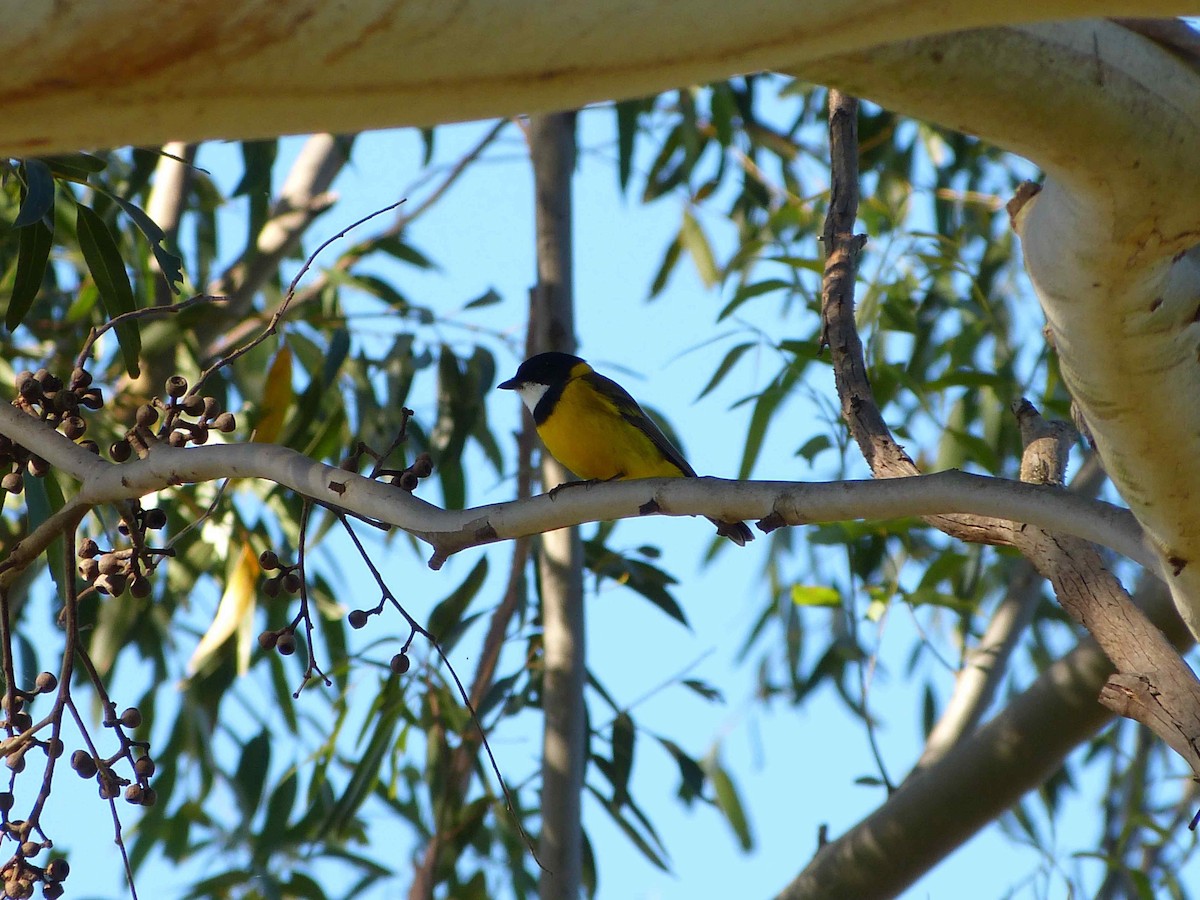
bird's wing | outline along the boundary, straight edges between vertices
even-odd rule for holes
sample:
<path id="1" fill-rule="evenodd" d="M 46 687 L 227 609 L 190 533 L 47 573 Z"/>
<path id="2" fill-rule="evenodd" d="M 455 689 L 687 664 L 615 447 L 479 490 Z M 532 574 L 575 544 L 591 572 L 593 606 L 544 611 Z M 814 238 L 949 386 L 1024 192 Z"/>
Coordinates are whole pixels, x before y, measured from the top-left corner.
<path id="1" fill-rule="evenodd" d="M 616 382 L 595 372 L 589 372 L 581 377 L 590 383 L 600 394 L 613 403 L 622 418 L 642 432 L 669 461 L 687 476 L 696 477 L 696 472 L 655 423 L 642 409 L 635 399 Z"/>

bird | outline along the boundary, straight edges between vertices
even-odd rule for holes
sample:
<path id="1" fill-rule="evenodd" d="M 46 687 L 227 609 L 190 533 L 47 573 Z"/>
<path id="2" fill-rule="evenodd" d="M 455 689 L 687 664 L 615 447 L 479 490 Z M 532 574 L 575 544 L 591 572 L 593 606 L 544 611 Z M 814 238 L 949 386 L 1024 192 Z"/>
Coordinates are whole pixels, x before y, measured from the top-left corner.
<path id="1" fill-rule="evenodd" d="M 549 453 L 577 476 L 590 482 L 659 477 L 697 477 L 697 473 L 626 389 L 593 369 L 583 358 L 562 352 L 543 352 L 523 361 L 512 378 L 499 384 L 498 389 L 516 391 L 532 414 L 538 434 Z M 719 533 L 741 547 L 754 538 L 746 523 L 710 518 Z"/>

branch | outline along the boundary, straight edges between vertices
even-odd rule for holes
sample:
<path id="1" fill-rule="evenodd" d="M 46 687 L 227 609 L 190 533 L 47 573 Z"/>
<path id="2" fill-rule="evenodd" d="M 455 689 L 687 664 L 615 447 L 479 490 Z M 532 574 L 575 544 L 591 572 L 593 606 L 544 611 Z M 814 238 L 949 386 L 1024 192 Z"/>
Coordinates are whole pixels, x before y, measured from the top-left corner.
<path id="1" fill-rule="evenodd" d="M 318 216 L 336 201 L 336 195 L 329 192 L 330 186 L 347 161 L 345 139 L 329 133 L 311 135 L 296 158 L 264 224 L 253 245 L 217 279 L 211 293 L 230 295 L 233 305 L 229 312 L 240 319 L 248 313 L 253 296 L 267 279 L 277 273 L 282 260 L 297 247 L 303 234 Z"/>
<path id="2" fill-rule="evenodd" d="M 1200 290 L 1200 206 L 1179 199 L 1200 195 L 1200 168 L 1193 162 L 1200 139 L 1200 79 L 1191 50 L 1179 40 L 1166 47 L 1112 21 L 1092 21 L 973 31 L 829 57 L 794 68 L 801 77 L 846 85 L 896 111 L 942 122 L 1028 156 L 1048 173 L 1043 189 L 1026 192 L 1011 208 L 1028 270 L 1047 317 L 1065 380 L 1118 490 L 1155 539 L 1170 567 L 1172 592 L 1192 627 L 1200 632 L 1200 472 L 1194 464 L 1200 430 L 1200 405 L 1185 399 L 1200 395 L 1194 332 Z"/>
<path id="3" fill-rule="evenodd" d="M 1018 3 L 867 0 L 854 4 L 832 4 L 818 0 L 745 0 L 732 16 L 725 0 L 673 0 L 632 6 L 622 0 L 562 3 L 545 0 L 465 0 L 449 9 L 443 5 L 367 0 L 336 7 L 311 0 L 290 4 L 218 2 L 182 5 L 169 16 L 151 0 L 106 4 L 66 0 L 56 28 L 43 16 L 11 16 L 0 34 L 0 50 L 11 74 L 4 86 L 0 152 L 17 156 L 123 144 L 158 145 L 168 140 L 259 137 L 318 131 L 345 133 L 406 124 L 420 125 L 580 107 L 601 99 L 638 97 L 685 84 L 698 84 L 922 36 L 1017 21 L 1050 21 L 1122 12 L 1112 0 L 1050 0 Z M 1187 15 L 1195 10 L 1194 0 L 1128 0 L 1122 8 L 1138 15 Z M 993 63 L 1003 52 L 991 46 L 983 57 Z"/>
<path id="4" fill-rule="evenodd" d="M 232 444 L 182 448 L 156 444 L 145 457 L 117 465 L 102 460 L 8 404 L 0 404 L 0 432 L 26 446 L 36 446 L 43 459 L 81 482 L 72 502 L 90 507 L 141 496 L 173 486 L 228 478 L 254 478 L 279 484 L 321 504 L 398 527 L 434 546 L 431 565 L 437 569 L 451 554 L 470 547 L 590 522 L 658 514 L 760 520 L 760 528 L 860 519 L 882 520 L 965 512 L 1009 521 L 1006 543 L 1011 543 L 1018 523 L 1030 523 L 1101 544 L 1157 572 L 1154 556 L 1129 511 L 1051 486 L 1031 485 L 956 471 L 884 481 L 847 481 L 815 484 L 777 481 L 739 482 L 705 477 L 693 479 L 645 479 L 577 487 L 516 502 L 487 505 L 464 510 L 443 510 L 393 486 L 311 460 L 289 448 L 262 444 Z"/>
<path id="5" fill-rule="evenodd" d="M 1093 736 L 1111 719 L 1111 713 L 1095 702 L 1096 695 L 1112 672 L 1112 665 L 1092 639 L 1084 638 L 1071 652 L 1048 667 L 1029 688 L 1016 697 L 997 716 L 949 751 L 944 758 L 904 783 L 884 804 L 838 839 L 823 846 L 803 872 L 779 894 L 780 900 L 829 900 L 836 897 L 863 900 L 894 897 L 1060 768 L 1068 753 Z M 1184 650 L 1194 642 L 1158 582 L 1148 578 L 1137 598 L 1156 626 L 1166 631 L 1175 647 Z"/>
<path id="6" fill-rule="evenodd" d="M 540 588 L 543 647 L 542 831 L 538 849 L 545 866 L 539 880 L 539 900 L 573 900 L 582 894 L 584 841 L 581 806 L 589 743 L 585 688 L 587 679 L 583 579 L 584 555 L 578 528 L 545 533 L 537 558 Z M 531 293 L 527 350 L 529 355 L 546 350 L 575 350 L 572 237 L 572 180 L 576 157 L 576 114 L 570 112 L 530 118 L 527 133 L 535 184 L 535 226 L 538 281 Z M 541 473 L 543 485 L 569 478 L 564 467 L 547 453 L 541 452 Z"/>

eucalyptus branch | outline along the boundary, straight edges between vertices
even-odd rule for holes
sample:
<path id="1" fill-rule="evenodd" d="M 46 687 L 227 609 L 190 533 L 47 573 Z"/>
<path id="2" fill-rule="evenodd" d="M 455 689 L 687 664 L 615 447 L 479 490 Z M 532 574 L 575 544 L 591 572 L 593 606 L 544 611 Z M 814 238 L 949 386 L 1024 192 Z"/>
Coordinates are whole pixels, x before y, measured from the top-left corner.
<path id="1" fill-rule="evenodd" d="M 176 315 L 198 305 L 205 303 L 222 304 L 228 302 L 230 298 L 222 295 L 199 294 L 175 303 L 148 307 L 132 310 L 118 315 L 97 326 L 91 328 L 75 361 L 75 367 L 84 367 L 90 355 L 91 349 L 97 339 L 108 330 L 131 320 L 155 318 L 171 315 Z"/>
<path id="2" fill-rule="evenodd" d="M 727 519 L 757 519 L 762 529 L 856 519 L 879 520 L 963 513 L 990 517 L 1005 523 L 1006 532 L 992 535 L 994 542 L 1011 543 L 1017 523 L 1027 523 L 1077 536 L 1115 550 L 1157 574 L 1158 562 L 1143 532 L 1129 511 L 1049 485 L 1034 485 L 956 471 L 878 481 L 849 481 L 814 483 L 757 481 L 741 482 L 711 478 L 635 480 L 577 487 L 520 501 L 445 511 L 398 488 L 310 459 L 288 448 L 262 444 L 231 444 L 178 448 L 158 443 L 143 457 L 118 465 L 103 462 L 60 436 L 58 441 L 85 456 L 90 468 L 72 499 L 77 509 L 137 497 L 175 485 L 233 477 L 256 478 L 276 483 L 333 509 L 341 509 L 403 529 L 434 546 L 430 565 L 438 569 L 450 555 L 467 548 L 579 524 L 659 513 L 671 516 L 707 515 Z M 0 433 L 8 433 L 11 421 L 36 421 L 0 403 Z M 52 464 L 59 448 L 54 445 L 44 455 Z"/>

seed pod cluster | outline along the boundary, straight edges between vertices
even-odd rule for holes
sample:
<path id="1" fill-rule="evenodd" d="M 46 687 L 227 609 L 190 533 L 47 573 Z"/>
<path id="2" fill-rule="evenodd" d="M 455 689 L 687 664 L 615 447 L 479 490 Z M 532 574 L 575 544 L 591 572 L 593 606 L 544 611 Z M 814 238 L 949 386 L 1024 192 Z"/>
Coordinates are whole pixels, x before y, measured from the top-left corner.
<path id="1" fill-rule="evenodd" d="M 78 572 L 83 579 L 101 593 L 112 596 L 121 596 L 127 589 L 135 599 L 144 599 L 150 596 L 153 587 L 148 575 L 155 565 L 155 557 L 174 555 L 172 550 L 159 549 L 148 546 L 146 535 L 148 531 L 160 529 L 167 525 L 167 514 L 162 508 L 143 509 L 138 501 L 130 501 L 130 517 L 123 521 L 118 529 L 122 535 L 129 536 L 136 532 L 138 539 L 129 547 L 103 551 L 93 538 L 82 540 L 77 551 L 79 559 Z"/>
<path id="2" fill-rule="evenodd" d="M 85 410 L 99 410 L 104 404 L 102 390 L 92 386 L 92 376 L 84 368 L 76 368 L 67 383 L 43 367 L 35 371 L 20 371 L 15 378 L 16 398 L 13 405 L 55 427 L 72 440 L 80 442 L 93 452 L 100 452 L 94 440 L 83 440 L 88 424 L 81 414 Z M 23 492 L 25 476 L 44 477 L 50 469 L 45 460 L 5 436 L 0 436 L 0 471 L 7 470 L 0 480 L 0 488 L 11 493 Z"/>
<path id="3" fill-rule="evenodd" d="M 157 398 L 138 407 L 135 413 L 135 424 L 124 436 L 110 447 L 110 454 L 114 461 L 123 462 L 136 454 L 143 457 L 156 442 L 164 441 L 173 447 L 182 448 L 189 444 L 200 445 L 207 443 L 213 430 L 223 433 L 232 433 L 237 427 L 235 415 L 222 410 L 220 403 L 215 397 L 189 393 L 188 382 L 183 376 L 177 374 L 169 377 L 164 385 L 167 401 Z"/>
<path id="4" fill-rule="evenodd" d="M 275 650 L 284 656 L 292 656 L 297 650 L 297 641 L 294 630 L 291 626 L 278 630 L 264 630 L 258 637 L 258 644 L 263 651 Z"/>
<path id="5" fill-rule="evenodd" d="M 275 573 L 266 579 L 263 586 L 264 593 L 271 599 L 278 597 L 281 591 L 295 596 L 301 589 L 301 577 L 298 564 L 289 565 L 281 562 L 275 551 L 268 550 L 260 554 L 259 561 L 260 567 L 265 571 Z"/>
<path id="6" fill-rule="evenodd" d="M 422 452 L 414 459 L 413 463 L 394 477 L 393 482 L 404 490 L 411 493 L 418 485 L 420 480 L 432 474 L 433 468 L 432 458 L 428 453 Z"/>
<path id="7" fill-rule="evenodd" d="M 70 766 L 82 779 L 96 779 L 100 799 L 111 800 L 123 794 L 126 801 L 135 805 L 152 806 L 158 801 L 156 792 L 149 783 L 156 771 L 156 764 L 149 754 L 147 742 L 135 740 L 125 734 L 125 730 L 136 730 L 143 722 L 141 711 L 135 707 L 129 707 L 118 716 L 112 708 L 104 723 L 106 727 L 115 729 L 121 742 L 121 749 L 111 757 L 99 758 L 83 748 L 74 750 L 70 757 Z M 114 767 L 122 760 L 129 760 L 133 773 L 132 779 L 121 776 Z"/>

